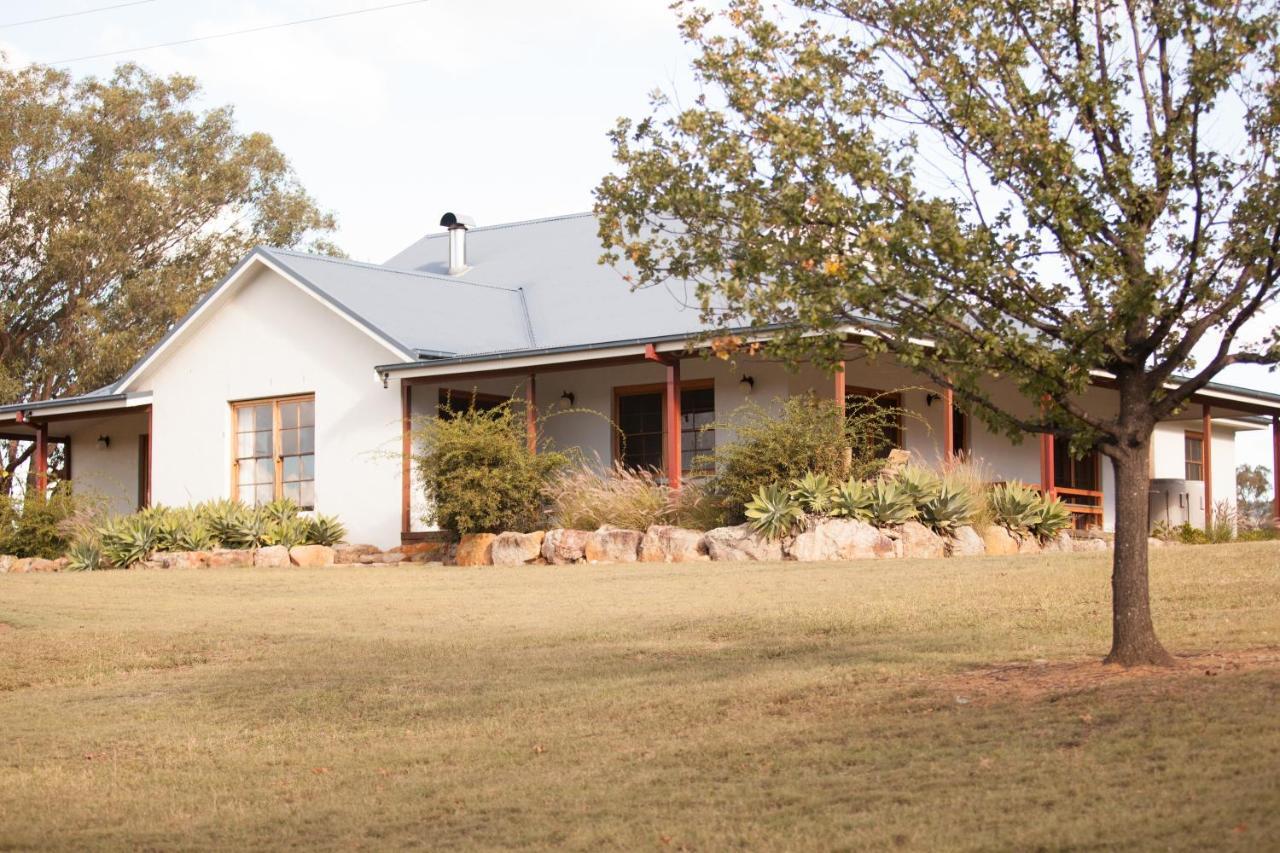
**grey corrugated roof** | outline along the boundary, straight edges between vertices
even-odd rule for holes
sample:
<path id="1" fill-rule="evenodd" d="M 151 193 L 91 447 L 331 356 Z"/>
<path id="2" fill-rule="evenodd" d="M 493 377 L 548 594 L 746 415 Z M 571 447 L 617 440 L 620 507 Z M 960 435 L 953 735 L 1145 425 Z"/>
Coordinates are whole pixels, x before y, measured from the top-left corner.
<path id="1" fill-rule="evenodd" d="M 319 291 L 344 312 L 408 350 L 447 354 L 488 351 L 533 346 L 523 300 L 518 288 L 488 285 L 480 282 L 279 249 L 259 250 L 303 283 Z"/>
<path id="2" fill-rule="evenodd" d="M 468 230 L 466 238 L 467 261 L 472 269 L 454 279 L 523 289 L 538 348 L 576 345 L 704 331 L 692 287 L 674 283 L 633 292 L 623 276 L 628 270 L 599 265 L 598 260 L 603 252 L 598 236 L 595 215 L 585 213 Z M 385 267 L 447 275 L 448 257 L 447 231 L 425 236 L 386 262 Z"/>

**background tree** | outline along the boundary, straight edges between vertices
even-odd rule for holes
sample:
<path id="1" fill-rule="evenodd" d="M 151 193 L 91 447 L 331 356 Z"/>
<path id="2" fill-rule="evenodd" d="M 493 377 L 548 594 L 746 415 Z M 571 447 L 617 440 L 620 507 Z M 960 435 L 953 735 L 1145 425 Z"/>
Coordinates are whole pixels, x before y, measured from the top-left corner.
<path id="1" fill-rule="evenodd" d="M 199 89 L 190 77 L 155 78 L 134 65 L 124 65 L 108 80 L 74 80 L 64 72 L 42 67 L 0 68 L 0 347 L 0 400 L 8 402 L 88 391 L 115 380 L 255 244 L 292 246 L 335 227 L 332 216 L 319 210 L 297 182 L 285 158 L 266 134 L 237 132 L 230 107 L 199 111 L 194 106 Z"/>
<path id="2" fill-rule="evenodd" d="M 696 281 L 706 316 L 724 325 L 788 323 L 777 351 L 831 362 L 844 331 L 854 328 L 874 353 L 887 350 L 958 394 L 988 424 L 1013 436 L 1050 431 L 1079 454 L 1093 447 L 1110 458 L 1116 477 L 1112 663 L 1168 663 L 1151 621 L 1147 573 L 1148 456 L 1154 424 L 1178 411 L 1225 367 L 1239 363 L 1275 364 L 1280 358 L 1277 329 L 1247 327 L 1280 295 L 1280 186 L 1276 179 L 1280 89 L 1276 3 L 1205 0 L 800 0 L 782 11 L 754 0 L 733 0 L 722 14 L 684 8 L 681 27 L 699 53 L 694 66 L 702 92 L 685 107 L 657 95 L 654 114 L 638 122 L 622 120 L 612 134 L 620 174 L 604 178 L 596 193 L 608 258 L 635 263 L 637 287 L 675 277 Z M 1080 403 L 1099 370 L 1119 395 L 1114 413 Z M 1014 383 L 1027 400 L 1016 409 L 989 395 L 992 376 Z"/>
<path id="3" fill-rule="evenodd" d="M 1270 470 L 1265 466 L 1242 464 L 1236 468 L 1237 500 L 1240 513 L 1246 517 L 1252 525 L 1274 521 L 1274 509 L 1271 502 Z"/>

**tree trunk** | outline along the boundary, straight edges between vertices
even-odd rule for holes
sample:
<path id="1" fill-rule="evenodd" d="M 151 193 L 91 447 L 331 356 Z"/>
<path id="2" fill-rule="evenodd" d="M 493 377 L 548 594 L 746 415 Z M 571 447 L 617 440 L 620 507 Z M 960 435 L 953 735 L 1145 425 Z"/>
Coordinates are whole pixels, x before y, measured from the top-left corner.
<path id="1" fill-rule="evenodd" d="M 1115 476 L 1115 542 L 1112 580 L 1113 602 L 1113 645 L 1104 662 L 1125 666 L 1146 665 L 1172 665 L 1173 659 L 1157 638 L 1151 616 L 1148 577 L 1149 487 L 1148 457 L 1150 433 L 1141 444 L 1127 446 L 1110 455 Z"/>

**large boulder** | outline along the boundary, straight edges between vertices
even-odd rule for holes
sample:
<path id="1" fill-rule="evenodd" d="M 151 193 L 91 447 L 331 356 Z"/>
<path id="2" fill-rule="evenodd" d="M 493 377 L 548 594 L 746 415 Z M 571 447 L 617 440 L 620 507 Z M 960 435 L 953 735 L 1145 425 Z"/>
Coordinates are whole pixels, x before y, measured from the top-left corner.
<path id="1" fill-rule="evenodd" d="M 288 560 L 292 565 L 305 568 L 325 567 L 334 565 L 334 550 L 331 546 L 317 545 L 299 545 L 288 550 Z"/>
<path id="2" fill-rule="evenodd" d="M 972 526 L 965 525 L 957 528 L 953 531 L 946 544 L 949 556 L 956 557 L 983 556 L 986 552 L 985 545 L 983 539 Z"/>
<path id="3" fill-rule="evenodd" d="M 29 571 L 35 573 L 51 573 L 59 571 L 62 567 L 59 561 L 41 558 L 33 558 L 30 563 Z"/>
<path id="4" fill-rule="evenodd" d="M 215 549 L 209 553 L 209 568 L 243 567 L 253 566 L 256 552 L 254 549 Z"/>
<path id="5" fill-rule="evenodd" d="M 449 557 L 453 543 L 446 539 L 432 539 L 405 543 L 393 550 L 403 555 L 407 559 L 412 559 L 416 561 L 419 557 L 424 561 L 442 561 Z"/>
<path id="6" fill-rule="evenodd" d="M 783 559 L 783 547 L 781 542 L 776 540 L 771 541 L 759 536 L 746 524 L 736 526 L 716 528 L 703 534 L 708 553 L 711 559 L 717 561 L 778 561 Z"/>
<path id="7" fill-rule="evenodd" d="M 636 562 L 638 555 L 639 547 L 644 535 L 639 531 L 613 527 L 605 524 L 587 538 L 584 548 L 584 557 L 588 563 L 621 563 Z"/>
<path id="8" fill-rule="evenodd" d="M 14 562 L 16 562 L 18 558 L 12 555 L 0 555 L 0 573 L 7 573 Z"/>
<path id="9" fill-rule="evenodd" d="M 397 564 L 407 559 L 406 555 L 398 551 L 390 551 L 360 555 L 357 562 L 362 565 L 387 564 Z"/>
<path id="10" fill-rule="evenodd" d="M 1080 537 L 1072 539 L 1073 551 L 1081 552 L 1098 551 L 1105 551 L 1109 548 L 1106 540 L 1100 538 L 1088 537 Z"/>
<path id="11" fill-rule="evenodd" d="M 454 563 L 459 566 L 483 566 L 492 565 L 492 546 L 497 537 L 494 533 L 480 533 L 478 534 L 466 534 L 461 537 L 458 543 Z"/>
<path id="12" fill-rule="evenodd" d="M 22 573 L 26 573 L 31 570 L 32 558 L 15 558 L 10 564 L 8 568 L 8 572 L 17 574 Z"/>
<path id="13" fill-rule="evenodd" d="M 796 536 L 785 549 L 788 556 L 795 560 L 803 562 L 837 560 L 875 559 L 895 557 L 894 541 L 880 530 L 865 522 L 852 519 L 825 518 L 818 520 L 808 529 Z"/>
<path id="14" fill-rule="evenodd" d="M 355 564 L 360 562 L 360 558 L 367 555 L 380 554 L 380 549 L 370 544 L 354 544 L 342 543 L 334 546 L 334 564 Z"/>
<path id="15" fill-rule="evenodd" d="M 1017 536 L 1019 554 L 1036 554 L 1041 553 L 1043 549 L 1039 540 L 1035 535 L 1029 532 L 1024 532 Z"/>
<path id="16" fill-rule="evenodd" d="M 1017 539 L 1012 535 L 1008 529 L 1000 525 L 992 524 L 983 531 L 982 536 L 986 554 L 996 556 L 1011 555 L 1019 553 L 1019 544 Z"/>
<path id="17" fill-rule="evenodd" d="M 532 563 L 540 558 L 545 532 L 536 531 L 531 533 L 505 532 L 498 535 L 492 545 L 491 554 L 492 564 L 500 566 L 517 566 Z"/>
<path id="18" fill-rule="evenodd" d="M 210 555 L 207 551 L 176 551 L 153 554 L 152 561 L 164 568 L 175 569 L 188 569 L 205 568 L 209 567 Z"/>
<path id="19" fill-rule="evenodd" d="M 554 529 L 546 532 L 541 550 L 542 556 L 547 563 L 555 565 L 563 565 L 584 561 L 586 543 L 592 534 L 588 531 L 572 529 Z"/>
<path id="20" fill-rule="evenodd" d="M 703 532 L 673 526 L 653 525 L 647 529 L 639 547 L 639 559 L 643 562 L 675 563 L 705 561 L 709 559 Z"/>
<path id="21" fill-rule="evenodd" d="M 946 556 L 946 544 L 942 537 L 918 521 L 911 520 L 901 525 L 898 532 L 902 556 L 908 558 L 941 558 Z"/>
<path id="22" fill-rule="evenodd" d="M 1040 543 L 1041 551 L 1051 553 L 1069 553 L 1073 551 L 1072 538 L 1068 530 L 1062 530 Z"/>
<path id="23" fill-rule="evenodd" d="M 261 547 L 253 556 L 253 566 L 260 568 L 282 568 L 290 566 L 290 550 L 286 547 L 281 545 Z"/>

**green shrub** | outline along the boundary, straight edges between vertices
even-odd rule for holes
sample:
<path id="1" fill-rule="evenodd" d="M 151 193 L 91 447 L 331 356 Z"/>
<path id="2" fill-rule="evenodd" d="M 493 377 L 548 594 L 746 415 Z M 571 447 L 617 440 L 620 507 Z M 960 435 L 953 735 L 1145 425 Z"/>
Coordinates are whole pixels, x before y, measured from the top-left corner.
<path id="1" fill-rule="evenodd" d="M 742 521 L 745 505 L 766 486 L 790 482 L 809 473 L 826 476 L 831 482 L 841 482 L 848 478 L 865 479 L 882 468 L 886 434 L 904 414 L 897 409 L 868 403 L 850 405 L 843 420 L 835 403 L 809 394 L 794 396 L 778 403 L 777 411 L 770 411 L 752 402 L 737 410 L 725 421 L 714 425 L 715 429 L 733 433 L 734 440 L 718 445 L 713 461 L 715 472 L 705 487 L 723 509 L 727 523 Z"/>
<path id="2" fill-rule="evenodd" d="M 1072 515 L 1069 509 L 1062 501 L 1055 497 L 1051 498 L 1040 496 L 1037 504 L 1036 511 L 1028 526 L 1031 533 L 1041 540 L 1047 540 L 1057 535 L 1060 531 L 1070 528 L 1073 522 Z"/>
<path id="3" fill-rule="evenodd" d="M 872 521 L 878 526 L 885 526 L 902 524 L 915 518 L 918 513 L 915 500 L 894 481 L 877 480 L 872 483 L 870 488 L 871 498 L 869 509 Z"/>
<path id="4" fill-rule="evenodd" d="M 830 515 L 837 517 L 843 517 L 868 522 L 872 520 L 873 489 L 870 483 L 852 478 L 837 486 L 830 507 Z"/>
<path id="5" fill-rule="evenodd" d="M 808 513 L 818 515 L 826 514 L 836 493 L 836 488 L 827 475 L 810 471 L 805 473 L 802 477 L 791 480 L 790 496 Z"/>
<path id="6" fill-rule="evenodd" d="M 265 531 L 261 543 L 268 546 L 282 546 L 286 548 L 309 544 L 310 523 L 308 519 L 297 517 L 272 518 L 269 514 L 264 512 L 261 516 L 265 522 Z"/>
<path id="7" fill-rule="evenodd" d="M 937 490 L 923 499 L 918 505 L 919 516 L 922 523 L 940 533 L 950 533 L 960 526 L 970 523 L 974 511 L 973 500 L 969 491 L 945 480 L 939 482 Z"/>
<path id="8" fill-rule="evenodd" d="M 101 547 L 97 539 L 87 539 L 83 541 L 74 542 L 67 551 L 68 562 L 66 567 L 67 571 L 94 571 L 102 568 L 102 558 Z"/>
<path id="9" fill-rule="evenodd" d="M 781 538 L 793 532 L 805 519 L 804 511 L 787 490 L 774 484 L 762 488 L 745 506 L 744 513 L 751 528 L 757 533 L 770 540 Z"/>
<path id="10" fill-rule="evenodd" d="M 937 473 L 919 464 L 911 463 L 903 467 L 895 477 L 895 482 L 899 490 L 910 498 L 919 510 L 926 502 L 938 495 L 942 487 L 942 479 Z"/>
<path id="11" fill-rule="evenodd" d="M 1017 481 L 999 484 L 990 491 L 990 502 L 995 522 L 1013 531 L 1025 531 L 1037 520 L 1041 511 L 1040 494 L 1035 490 Z"/>
<path id="12" fill-rule="evenodd" d="M 1176 528 L 1175 527 L 1176 537 L 1178 541 L 1184 544 L 1208 544 L 1210 540 L 1208 536 L 1203 529 L 1194 526 L 1187 522 L 1185 522 Z"/>
<path id="13" fill-rule="evenodd" d="M 78 528 L 96 524 L 97 511 L 93 503 L 79 498 L 74 494 L 70 483 L 64 482 L 56 485 L 48 496 L 42 496 L 33 490 L 23 497 L 0 495 L 0 554 L 53 559 L 62 555 L 75 537 Z"/>
<path id="14" fill-rule="evenodd" d="M 330 546 L 331 547 L 345 541 L 347 530 L 343 524 L 334 516 L 318 513 L 308 520 L 306 540 L 305 544 Z"/>
<path id="15" fill-rule="evenodd" d="M 444 417 L 425 418 L 415 429 L 415 460 L 431 508 L 427 520 L 458 534 L 536 529 L 545 526 L 544 492 L 554 475 L 570 463 L 565 454 L 544 450 L 535 454 L 529 450 L 522 412 L 508 402 L 487 411 L 473 407 Z"/>
<path id="16" fill-rule="evenodd" d="M 160 545 L 160 526 L 153 514 L 141 513 L 112 519 L 98 530 L 102 558 L 107 564 L 119 568 L 127 568 L 148 558 Z"/>

